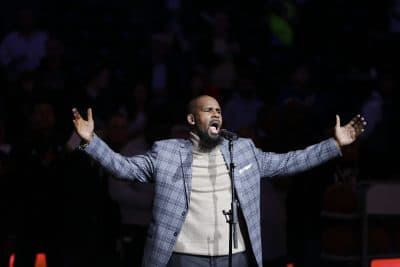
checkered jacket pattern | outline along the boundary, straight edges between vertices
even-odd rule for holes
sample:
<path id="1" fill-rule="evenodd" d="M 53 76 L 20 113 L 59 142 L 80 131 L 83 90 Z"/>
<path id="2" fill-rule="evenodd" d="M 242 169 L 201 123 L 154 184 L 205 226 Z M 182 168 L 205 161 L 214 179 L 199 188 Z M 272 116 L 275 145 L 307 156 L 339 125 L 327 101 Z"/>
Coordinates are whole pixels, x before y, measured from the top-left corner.
<path id="1" fill-rule="evenodd" d="M 191 188 L 192 144 L 189 140 L 179 139 L 172 139 L 155 142 L 152 148 L 146 154 L 130 157 L 125 157 L 112 151 L 99 137 L 95 136 L 93 140 L 84 150 L 102 166 L 115 176 L 124 179 L 138 180 L 144 182 L 153 182 L 155 186 L 155 194 L 152 215 L 152 220 L 149 226 L 143 261 L 143 266 L 166 266 L 173 251 L 174 246 L 185 219 L 189 206 Z M 234 179 L 237 195 L 246 224 L 251 245 L 252 250 L 259 266 L 262 266 L 262 257 L 260 219 L 260 178 L 292 175 L 299 172 L 312 168 L 340 155 L 341 153 L 333 138 L 329 139 L 303 149 L 280 154 L 260 151 L 250 139 L 240 138 L 233 143 L 233 157 L 235 165 Z M 230 158 L 228 141 L 225 140 L 221 145 L 221 151 L 228 167 Z"/>

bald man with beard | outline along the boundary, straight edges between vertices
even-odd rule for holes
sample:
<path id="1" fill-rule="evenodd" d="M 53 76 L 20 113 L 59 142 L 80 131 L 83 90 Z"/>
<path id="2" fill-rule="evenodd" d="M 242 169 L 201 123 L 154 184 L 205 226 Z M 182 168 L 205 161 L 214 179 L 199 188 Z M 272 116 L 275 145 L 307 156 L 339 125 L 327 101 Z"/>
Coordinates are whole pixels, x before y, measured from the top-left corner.
<path id="1" fill-rule="evenodd" d="M 152 218 L 148 231 L 142 266 L 227 266 L 229 259 L 229 226 L 222 211 L 230 209 L 232 200 L 230 172 L 228 167 L 230 163 L 229 141 L 221 135 L 223 119 L 218 101 L 211 96 L 203 95 L 190 101 L 186 118 L 190 128 L 189 139 L 173 139 L 157 141 L 147 153 L 132 157 L 125 157 L 113 151 L 94 133 L 94 124 L 92 110 L 88 109 L 88 116 L 85 120 L 74 107 L 72 111 L 74 125 L 77 133 L 82 139 L 81 149 L 102 165 L 108 171 L 118 178 L 154 183 L 155 191 Z M 242 267 L 247 266 L 262 266 L 261 232 L 260 227 L 260 179 L 292 175 L 313 168 L 341 155 L 341 148 L 354 142 L 363 131 L 366 121 L 359 115 L 342 127 L 339 116 L 336 117 L 334 136 L 304 149 L 280 154 L 260 151 L 250 139 L 242 138 L 233 141 L 233 157 L 235 166 L 234 185 L 239 205 L 240 220 L 237 235 L 237 247 L 232 249 L 232 266 Z"/>

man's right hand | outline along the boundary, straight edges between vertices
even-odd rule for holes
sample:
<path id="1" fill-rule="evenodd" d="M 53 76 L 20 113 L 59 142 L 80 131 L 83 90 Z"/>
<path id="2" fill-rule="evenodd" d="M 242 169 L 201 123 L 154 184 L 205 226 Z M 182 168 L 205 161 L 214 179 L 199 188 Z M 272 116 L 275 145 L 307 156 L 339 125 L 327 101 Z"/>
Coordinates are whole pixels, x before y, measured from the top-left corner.
<path id="1" fill-rule="evenodd" d="M 76 108 L 72 108 L 73 118 L 73 122 L 77 133 L 86 143 L 90 143 L 93 137 L 94 133 L 94 123 L 91 108 L 88 108 L 87 113 L 87 120 L 84 120 Z"/>

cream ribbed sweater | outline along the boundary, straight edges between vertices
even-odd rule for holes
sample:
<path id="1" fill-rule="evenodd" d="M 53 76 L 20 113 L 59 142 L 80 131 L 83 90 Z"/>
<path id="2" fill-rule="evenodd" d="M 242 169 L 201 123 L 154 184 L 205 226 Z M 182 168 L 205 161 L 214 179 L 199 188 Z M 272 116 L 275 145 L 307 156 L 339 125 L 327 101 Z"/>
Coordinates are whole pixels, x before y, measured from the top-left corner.
<path id="1" fill-rule="evenodd" d="M 216 256 L 229 254 L 229 225 L 226 221 L 222 211 L 230 209 L 231 199 L 231 183 L 227 167 L 222 155 L 218 147 L 211 151 L 207 152 L 201 152 L 198 147 L 197 136 L 192 135 L 193 142 L 192 187 L 189 209 L 186 219 L 177 240 L 174 250 L 176 252 L 197 255 L 201 255 Z M 245 246 L 243 237 L 238 226 L 238 249 L 233 249 L 233 253 L 245 251 Z"/>

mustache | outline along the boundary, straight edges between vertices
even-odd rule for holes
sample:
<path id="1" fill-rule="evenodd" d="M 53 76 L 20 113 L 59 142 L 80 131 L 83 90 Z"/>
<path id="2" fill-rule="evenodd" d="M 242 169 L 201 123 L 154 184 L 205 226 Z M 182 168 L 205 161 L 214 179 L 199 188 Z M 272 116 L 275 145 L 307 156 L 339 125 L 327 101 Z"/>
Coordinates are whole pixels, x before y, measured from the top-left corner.
<path id="1" fill-rule="evenodd" d="M 209 126 L 214 126 L 218 128 L 221 124 L 221 121 L 217 120 L 211 120 L 209 124 Z"/>

